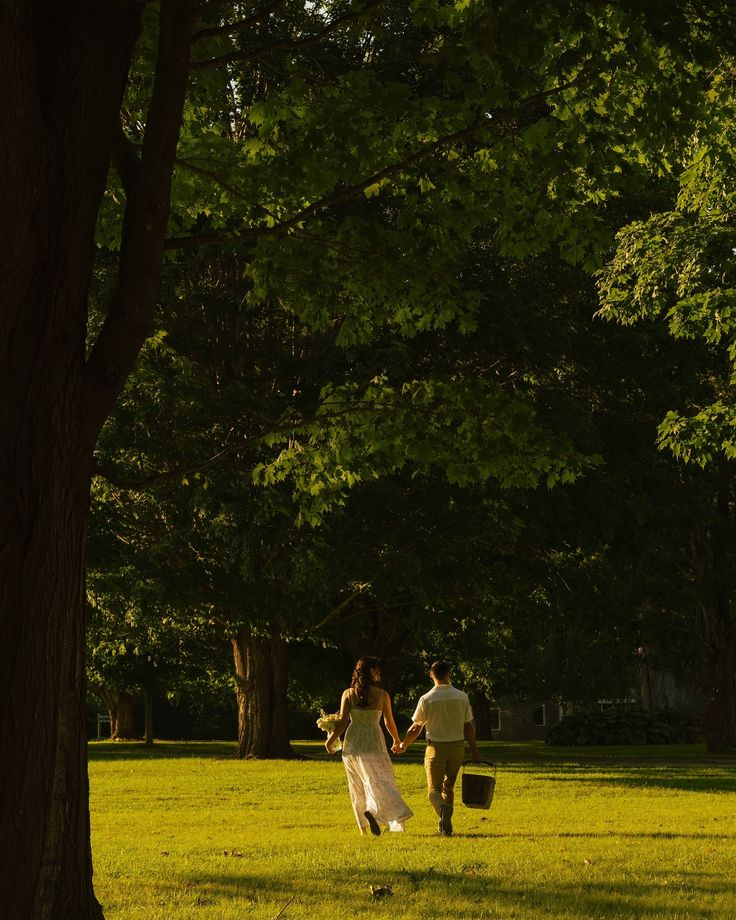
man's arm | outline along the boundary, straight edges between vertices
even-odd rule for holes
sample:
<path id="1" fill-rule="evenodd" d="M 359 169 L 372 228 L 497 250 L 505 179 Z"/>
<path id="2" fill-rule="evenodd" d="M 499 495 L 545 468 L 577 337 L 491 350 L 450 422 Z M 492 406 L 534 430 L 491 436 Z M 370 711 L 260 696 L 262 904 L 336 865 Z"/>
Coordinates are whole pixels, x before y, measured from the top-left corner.
<path id="1" fill-rule="evenodd" d="M 401 751 L 405 751 L 408 747 L 419 735 L 424 727 L 424 723 L 413 722 L 407 732 L 403 742 L 400 747 Z"/>
<path id="2" fill-rule="evenodd" d="M 476 734 L 473 722 L 466 722 L 464 725 L 464 736 L 470 746 L 472 755 L 472 759 L 475 764 L 481 761 L 481 757 L 476 740 Z"/>

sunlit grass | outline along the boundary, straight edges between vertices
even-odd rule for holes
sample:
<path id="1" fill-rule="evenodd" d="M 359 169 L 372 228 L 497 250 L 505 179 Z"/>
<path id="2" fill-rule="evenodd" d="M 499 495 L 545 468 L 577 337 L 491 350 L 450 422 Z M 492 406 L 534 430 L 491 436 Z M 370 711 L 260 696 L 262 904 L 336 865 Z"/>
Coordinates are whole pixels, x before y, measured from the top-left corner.
<path id="1" fill-rule="evenodd" d="M 434 814 L 426 801 L 420 749 L 409 759 L 396 761 L 397 780 L 415 815 L 404 834 L 359 837 L 352 815 L 340 758 L 322 757 L 320 745 L 302 744 L 298 750 L 314 759 L 292 762 L 235 761 L 230 744 L 160 744 L 150 754 L 138 745 L 92 744 L 90 763 L 95 889 L 109 920 L 165 920 L 257 918 L 325 918 L 500 918 L 720 918 L 736 918 L 736 759 L 708 760 L 700 747 L 554 750 L 540 745 L 487 745 L 486 752 L 500 764 L 496 796 L 489 812 L 456 807 L 454 838 L 436 836 Z M 381 900 L 371 897 L 369 885 L 390 885 L 395 895 Z"/>

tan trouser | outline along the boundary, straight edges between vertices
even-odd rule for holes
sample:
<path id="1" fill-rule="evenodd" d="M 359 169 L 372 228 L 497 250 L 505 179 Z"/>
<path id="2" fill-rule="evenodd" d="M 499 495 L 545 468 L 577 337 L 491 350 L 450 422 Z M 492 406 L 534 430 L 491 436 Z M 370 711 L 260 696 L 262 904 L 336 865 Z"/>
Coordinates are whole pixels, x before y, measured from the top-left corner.
<path id="1" fill-rule="evenodd" d="M 428 790 L 428 799 L 439 816 L 442 805 L 452 806 L 454 801 L 454 785 L 463 762 L 465 753 L 465 740 L 447 742 L 427 742 L 425 757 L 425 767 Z"/>

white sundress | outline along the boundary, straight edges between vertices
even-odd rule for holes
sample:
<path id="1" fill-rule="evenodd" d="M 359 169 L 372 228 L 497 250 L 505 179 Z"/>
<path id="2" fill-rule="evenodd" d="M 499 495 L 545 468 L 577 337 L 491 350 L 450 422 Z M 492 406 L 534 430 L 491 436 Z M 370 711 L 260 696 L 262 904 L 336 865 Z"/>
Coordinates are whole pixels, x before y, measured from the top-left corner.
<path id="1" fill-rule="evenodd" d="M 388 826 L 391 831 L 404 831 L 404 822 L 414 815 L 402 798 L 396 783 L 392 764 L 380 726 L 382 709 L 365 709 L 351 707 L 349 724 L 344 738 L 342 759 L 345 766 L 352 806 L 359 828 L 366 828 L 368 824 L 364 813 L 369 810 L 379 823 Z"/>

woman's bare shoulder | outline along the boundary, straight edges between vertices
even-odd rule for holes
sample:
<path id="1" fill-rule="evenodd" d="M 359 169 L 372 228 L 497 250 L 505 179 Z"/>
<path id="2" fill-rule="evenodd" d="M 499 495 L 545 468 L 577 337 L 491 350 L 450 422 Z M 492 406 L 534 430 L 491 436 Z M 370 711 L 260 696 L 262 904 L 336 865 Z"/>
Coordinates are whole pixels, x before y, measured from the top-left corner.
<path id="1" fill-rule="evenodd" d="M 370 700 L 376 705 L 376 709 L 382 706 L 388 695 L 383 689 L 374 686 L 370 688 L 369 695 Z"/>

